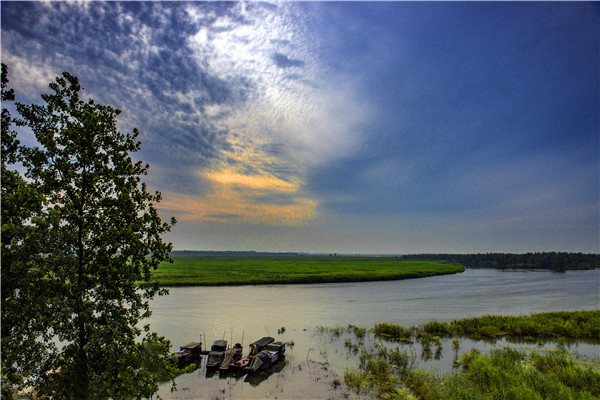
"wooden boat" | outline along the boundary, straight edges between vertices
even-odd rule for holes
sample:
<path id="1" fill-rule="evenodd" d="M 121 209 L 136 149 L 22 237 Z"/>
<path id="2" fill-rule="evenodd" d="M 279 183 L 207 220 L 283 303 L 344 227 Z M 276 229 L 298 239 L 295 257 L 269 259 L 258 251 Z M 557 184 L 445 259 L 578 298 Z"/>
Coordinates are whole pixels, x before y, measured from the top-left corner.
<path id="1" fill-rule="evenodd" d="M 199 358 L 202 351 L 201 347 L 202 343 L 200 342 L 192 342 L 180 347 L 180 350 L 173 354 L 170 359 L 176 358 L 179 367 L 183 367 Z"/>
<path id="2" fill-rule="evenodd" d="M 220 366 L 223 360 L 225 353 L 227 349 L 227 340 L 216 340 L 212 346 L 207 361 L 207 366 L 206 364 L 207 369 L 216 368 Z"/>
<path id="3" fill-rule="evenodd" d="M 243 349 L 241 343 L 236 343 L 233 348 L 226 350 L 223 360 L 219 368 L 220 372 L 226 372 L 233 367 L 233 363 L 241 359 L 242 355 L 242 351 Z"/>
<path id="4" fill-rule="evenodd" d="M 284 358 L 285 348 L 285 344 L 281 342 L 272 342 L 265 346 L 264 350 L 254 356 L 248 368 L 249 371 L 255 372 L 270 367 L 278 361 Z"/>
<path id="5" fill-rule="evenodd" d="M 264 337 L 254 342 L 249 345 L 250 350 L 248 355 L 233 363 L 232 368 L 248 369 L 252 359 L 254 356 L 264 349 L 265 346 L 274 341 L 274 338 L 270 337 Z"/>

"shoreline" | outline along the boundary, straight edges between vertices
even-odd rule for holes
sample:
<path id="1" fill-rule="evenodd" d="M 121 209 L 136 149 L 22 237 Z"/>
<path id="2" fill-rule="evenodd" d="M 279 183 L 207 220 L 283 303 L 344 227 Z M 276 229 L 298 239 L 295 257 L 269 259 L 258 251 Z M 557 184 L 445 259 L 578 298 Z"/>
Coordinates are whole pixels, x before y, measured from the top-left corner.
<path id="1" fill-rule="evenodd" d="M 464 271 L 458 271 L 434 273 L 424 273 L 406 274 L 397 276 L 383 277 L 378 277 L 371 279 L 367 277 L 361 279 L 351 278 L 347 278 L 316 280 L 312 280 L 308 278 L 304 280 L 280 280 L 256 281 L 251 283 L 243 282 L 234 282 L 200 283 L 190 283 L 186 282 L 176 283 L 160 284 L 162 288 L 179 287 L 226 287 L 231 286 L 235 287 L 246 286 L 299 285 L 308 284 L 313 285 L 339 283 L 383 282 L 388 281 L 415 279 L 456 274 L 464 272 Z"/>

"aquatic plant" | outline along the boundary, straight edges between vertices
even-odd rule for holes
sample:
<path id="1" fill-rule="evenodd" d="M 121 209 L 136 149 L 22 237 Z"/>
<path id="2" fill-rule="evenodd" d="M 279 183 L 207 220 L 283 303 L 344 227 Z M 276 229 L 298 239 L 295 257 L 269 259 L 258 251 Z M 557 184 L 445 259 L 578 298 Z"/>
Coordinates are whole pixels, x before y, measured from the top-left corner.
<path id="1" fill-rule="evenodd" d="M 360 348 L 360 345 L 357 343 L 353 343 L 350 339 L 346 338 L 345 341 L 345 347 L 349 349 L 353 354 L 357 354 Z"/>
<path id="2" fill-rule="evenodd" d="M 401 326 L 385 323 L 379 323 L 374 326 L 373 331 L 376 337 L 388 340 L 393 340 L 408 343 L 412 343 L 415 330 L 415 328 L 405 328 Z"/>
<path id="3" fill-rule="evenodd" d="M 413 368 L 413 364 L 406 364 L 405 368 L 397 369 L 390 360 L 377 354 L 363 352 L 365 359 L 358 370 L 347 370 L 344 377 L 348 387 L 359 393 L 371 393 L 373 397 L 385 399 L 406 399 L 410 398 L 447 400 L 470 399 L 496 400 L 521 399 L 597 399 L 600 394 L 600 373 L 589 367 L 581 366 L 564 354 L 556 353 L 541 355 L 534 352 L 528 354 L 509 348 L 493 349 L 489 354 L 482 354 L 474 349 L 464 354 L 460 361 L 461 368 L 450 375 L 440 376 L 433 375 L 423 370 Z"/>
<path id="4" fill-rule="evenodd" d="M 571 311 L 549 312 L 518 316 L 487 315 L 479 317 L 454 320 L 449 323 L 436 321 L 432 321 L 417 327 L 405 327 L 398 325 L 383 323 L 376 324 L 373 330 L 376 337 L 392 341 L 407 342 L 412 342 L 413 336 L 420 337 L 432 337 L 465 336 L 474 339 L 496 339 L 501 337 L 514 338 L 521 338 L 532 342 L 542 338 L 555 338 L 559 340 L 566 338 L 595 338 L 600 337 L 600 310 L 590 310 L 588 311 Z"/>
<path id="5" fill-rule="evenodd" d="M 419 331 L 425 332 L 431 335 L 443 336 L 449 333 L 449 328 L 448 323 L 441 321 L 431 321 L 419 327 Z"/>
<path id="6" fill-rule="evenodd" d="M 600 363 L 597 359 L 581 361 L 564 351 L 558 350 L 542 354 L 534 350 L 528 354 L 511 348 L 495 349 L 484 355 L 474 348 L 458 358 L 460 343 L 458 337 L 452 337 L 452 347 L 454 351 L 454 372 L 443 376 L 432 375 L 427 371 L 415 368 L 415 357 L 398 348 L 393 349 L 376 342 L 370 350 L 361 347 L 358 368 L 347 370 L 344 376 L 346 383 L 350 389 L 373 398 L 390 399 L 438 399 L 442 400 L 475 399 L 489 400 L 520 399 L 600 399 Z M 595 337 L 598 328 L 599 310 L 585 311 L 541 313 L 518 317 L 489 316 L 453 321 L 447 324 L 431 322 L 419 327 L 408 328 L 385 323 L 377 324 L 373 329 L 375 336 L 389 341 L 410 335 L 411 344 L 414 337 L 418 337 L 423 352 L 421 356 L 426 360 L 430 358 L 432 342 L 436 347 L 436 357 L 441 351 L 441 336 L 463 335 L 469 324 L 468 337 L 481 336 L 505 335 L 509 332 L 520 332 L 538 338 L 548 337 L 557 338 L 557 342 L 564 342 L 564 336 L 553 336 L 559 333 L 565 334 L 565 325 L 574 331 L 573 336 L 582 337 Z M 448 334 L 439 336 L 431 333 L 444 331 L 446 325 Z M 349 339 L 348 345 L 356 346 Z"/>
<path id="7" fill-rule="evenodd" d="M 366 335 L 367 331 L 367 329 L 366 328 L 362 328 L 354 325 L 349 324 L 348 327 L 348 331 L 352 333 L 358 338 L 362 338 Z"/>
<path id="8" fill-rule="evenodd" d="M 471 318 L 452 321 L 449 325 L 449 333 L 458 335 L 488 337 L 493 338 L 501 336 L 538 338 L 540 337 L 591 338 L 600 336 L 600 310 L 589 310 L 591 311 L 557 312 L 549 312 L 533 314 L 526 316 L 511 316 L 489 315 L 475 318 Z"/>

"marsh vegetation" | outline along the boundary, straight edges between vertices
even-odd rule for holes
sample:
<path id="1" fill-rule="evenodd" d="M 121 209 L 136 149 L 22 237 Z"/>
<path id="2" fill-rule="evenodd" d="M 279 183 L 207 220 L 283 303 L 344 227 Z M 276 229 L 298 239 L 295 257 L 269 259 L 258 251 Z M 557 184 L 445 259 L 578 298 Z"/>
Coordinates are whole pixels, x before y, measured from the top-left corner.
<path id="1" fill-rule="evenodd" d="M 365 394 L 372 398 L 387 399 L 488 399 L 492 400 L 511 399 L 597 399 L 600 394 L 600 373 L 589 366 L 583 365 L 575 360 L 567 353 L 551 353 L 543 354 L 533 351 L 529 353 L 507 347 L 499 349 L 494 349 L 488 354 L 483 354 L 475 349 L 463 354 L 457 363 L 457 367 L 452 374 L 439 376 L 424 369 L 414 369 L 410 353 L 403 351 L 381 351 L 377 353 L 365 352 L 361 354 L 360 367 L 345 372 L 345 383 L 353 390 L 360 394 Z"/>
<path id="2" fill-rule="evenodd" d="M 240 255 L 222 256 L 176 255 L 173 263 L 163 263 L 151 276 L 158 280 L 162 286 L 213 286 L 236 285 L 318 283 L 376 281 L 407 279 L 457 273 L 464 271 L 463 265 L 438 261 L 409 261 L 394 257 L 362 257 L 290 255 L 284 256 L 256 256 Z"/>
<path id="3" fill-rule="evenodd" d="M 487 315 L 479 317 L 454 320 L 448 323 L 441 321 L 431 321 L 422 325 L 407 328 L 397 325 L 384 323 L 376 324 L 373 330 L 377 337 L 406 342 L 412 342 L 414 337 L 433 336 L 458 336 L 469 337 L 473 339 L 507 337 L 530 339 L 534 340 L 538 338 L 600 338 L 600 310 L 586 310 L 588 311 L 564 312 L 552 312 L 538 313 L 527 316 L 515 316 Z"/>
<path id="4" fill-rule="evenodd" d="M 473 347 L 459 356 L 460 340 L 466 333 L 459 327 L 470 326 L 468 336 L 480 338 L 488 337 L 492 326 L 494 332 L 511 331 L 511 337 L 564 337 L 573 332 L 569 337 L 586 338 L 597 338 L 599 311 L 586 311 L 533 314 L 529 316 L 511 317 L 494 315 L 453 321 L 449 323 L 433 321 L 421 326 L 406 328 L 388 324 L 378 324 L 371 330 L 376 337 L 409 345 L 408 349 L 404 346 L 391 347 L 377 343 L 371 347 L 365 346 L 361 336 L 357 336 L 357 343 L 346 338 L 346 347 L 355 354 L 360 353 L 358 367 L 346 370 L 344 377 L 346 385 L 358 394 L 381 399 L 575 399 L 596 399 L 600 394 L 600 360 L 577 357 L 562 347 L 557 350 L 532 350 L 528 352 L 511 347 L 493 348 L 486 355 Z M 436 374 L 425 368 L 415 368 L 416 355 L 413 344 L 418 341 L 421 348 L 421 359 L 428 360 L 435 348 L 435 358 L 440 356 L 442 343 L 436 333 L 452 337 L 452 347 L 455 355 L 452 372 L 448 374 Z M 356 327 L 348 326 L 347 332 L 356 331 Z"/>

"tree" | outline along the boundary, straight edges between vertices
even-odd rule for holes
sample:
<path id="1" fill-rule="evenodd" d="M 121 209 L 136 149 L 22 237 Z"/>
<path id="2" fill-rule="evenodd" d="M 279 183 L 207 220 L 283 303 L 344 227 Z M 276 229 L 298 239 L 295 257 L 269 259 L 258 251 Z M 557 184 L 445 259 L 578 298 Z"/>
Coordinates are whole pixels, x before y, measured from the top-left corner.
<path id="1" fill-rule="evenodd" d="M 46 237 L 43 213 L 43 196 L 19 174 L 17 170 L 10 168 L 22 160 L 17 134 L 12 128 L 13 120 L 8 109 L 2 108 L 2 129 L 1 208 L 2 212 L 1 259 L 1 321 L 3 397 L 11 397 L 4 389 L 9 385 L 20 386 L 23 382 L 23 376 L 43 362 L 53 343 L 47 335 L 48 328 L 44 322 L 47 318 L 49 310 L 40 299 L 44 299 L 47 287 L 35 284 L 33 276 L 40 273 L 43 262 L 42 244 Z M 4 104 L 15 100 L 14 90 L 8 88 L 8 67 L 2 63 L 2 100 Z"/>
<path id="2" fill-rule="evenodd" d="M 130 134 L 121 134 L 116 125 L 120 110 L 80 99 L 81 88 L 77 78 L 65 72 L 49 85 L 52 93 L 42 95 L 43 105 L 16 104 L 22 118 L 15 123 L 31 130 L 39 145 L 32 147 L 16 146 L 19 160 L 25 168 L 25 184 L 35 200 L 24 215 L 5 215 L 3 174 L 2 233 L 2 297 L 8 299 L 9 312 L 20 305 L 30 320 L 22 320 L 11 312 L 2 316 L 3 373 L 14 377 L 25 376 L 34 379 L 38 392 L 58 398 L 76 399 L 149 397 L 158 390 L 157 381 L 174 377 L 174 365 L 163 357 L 170 349 L 169 341 L 138 325 L 150 315 L 149 299 L 166 292 L 151 280 L 151 272 L 163 261 L 170 261 L 171 244 L 163 241 L 161 235 L 170 230 L 175 221 L 163 222 L 154 205 L 162 200 L 160 192 L 150 193 L 140 177 L 147 174 L 148 165 L 133 160 L 130 154 L 140 149 L 137 128 Z M 5 220 L 15 219 L 32 232 L 13 239 L 5 234 Z M 39 353 L 35 363 L 24 362 L 33 350 Z M 6 270 L 13 279 L 5 286 Z M 11 338 L 16 333 L 22 335 L 15 341 Z"/>

